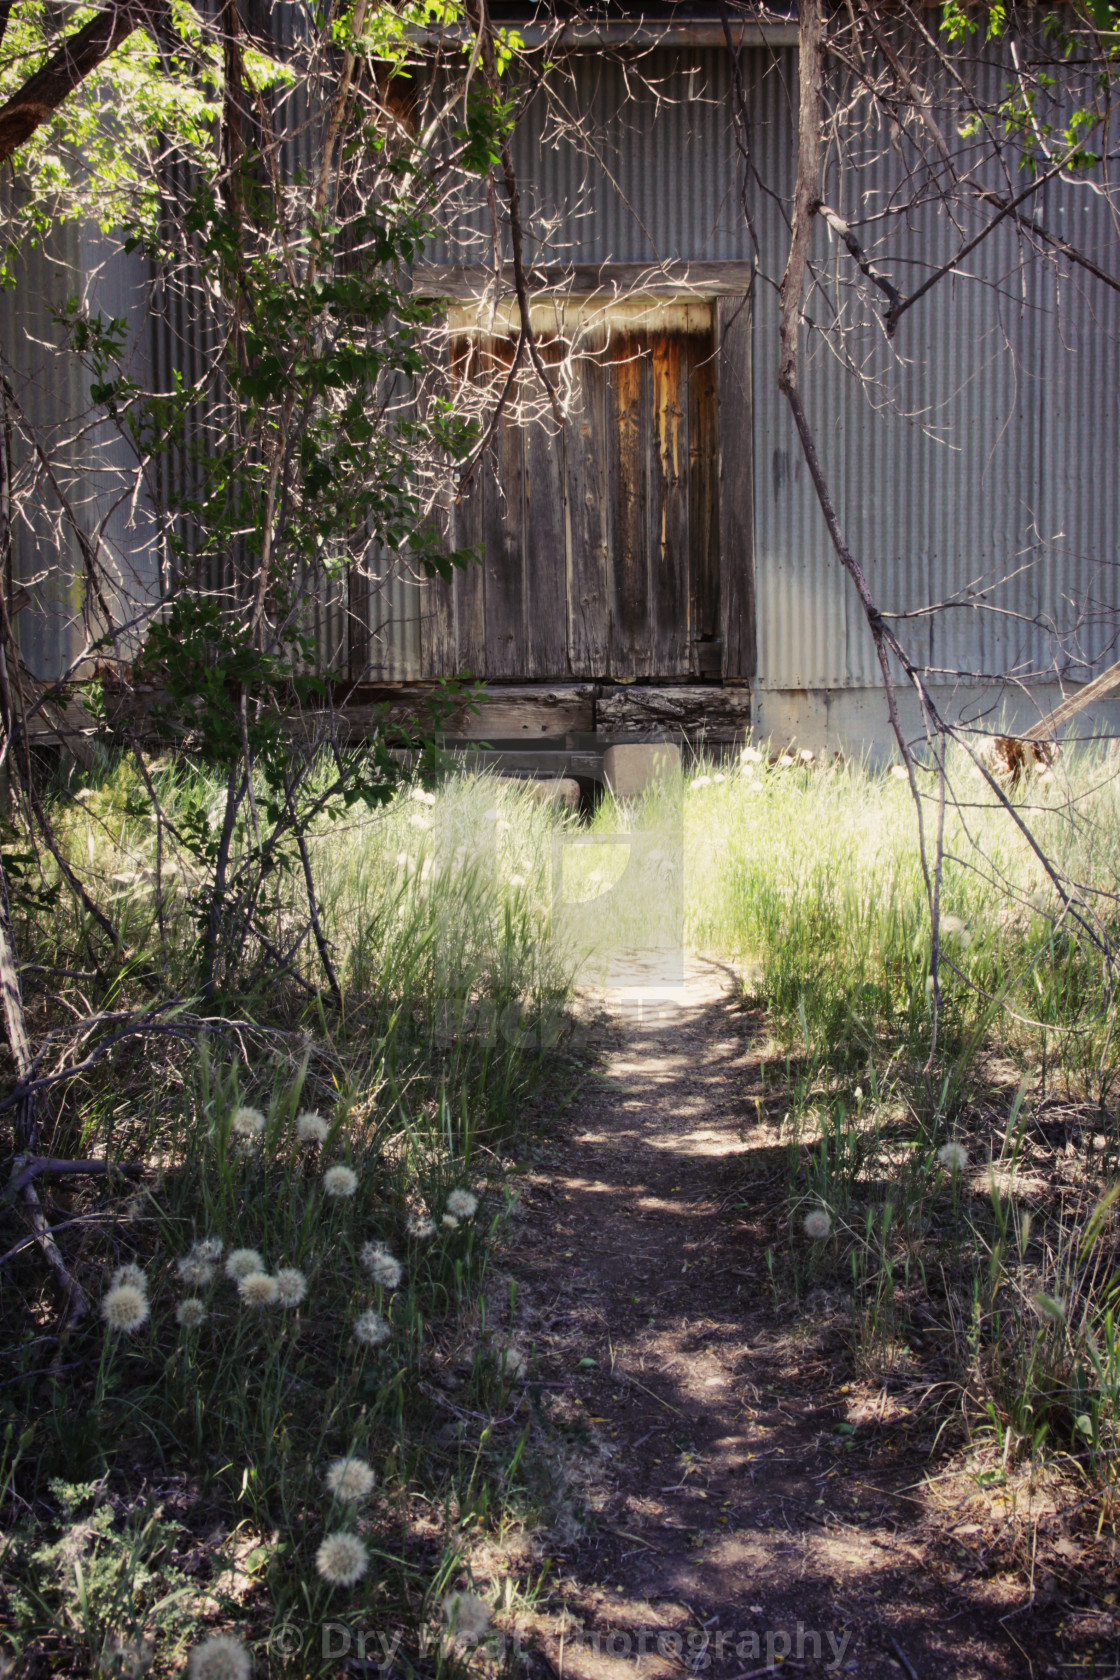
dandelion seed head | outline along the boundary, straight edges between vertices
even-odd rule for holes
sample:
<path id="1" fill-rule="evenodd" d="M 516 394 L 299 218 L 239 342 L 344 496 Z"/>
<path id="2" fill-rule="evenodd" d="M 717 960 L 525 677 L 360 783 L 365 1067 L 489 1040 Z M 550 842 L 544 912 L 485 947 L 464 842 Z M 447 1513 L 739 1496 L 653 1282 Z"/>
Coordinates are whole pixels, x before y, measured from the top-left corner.
<path id="1" fill-rule="evenodd" d="M 800 760 L 803 764 L 807 764 L 813 762 L 815 758 L 815 754 L 813 750 L 809 749 L 801 749 L 798 756 Z"/>
<path id="2" fill-rule="evenodd" d="M 379 1243 L 367 1243 L 361 1251 L 360 1257 L 362 1265 L 376 1283 L 383 1289 L 392 1290 L 397 1288 L 401 1282 L 402 1270 L 400 1262 Z"/>
<path id="3" fill-rule="evenodd" d="M 329 1466 L 325 1478 L 329 1490 L 339 1500 L 348 1503 L 356 1503 L 366 1498 L 373 1489 L 376 1479 L 372 1468 L 363 1458 L 353 1456 L 335 1459 Z"/>
<path id="4" fill-rule="evenodd" d="M 264 1114 L 256 1108 L 244 1106 L 236 1109 L 232 1114 L 230 1123 L 231 1131 L 243 1138 L 252 1138 L 258 1136 L 265 1128 L 266 1122 Z"/>
<path id="5" fill-rule="evenodd" d="M 966 931 L 966 924 L 961 918 L 954 915 L 943 915 L 940 919 L 940 929 L 942 934 L 954 937 Z"/>
<path id="6" fill-rule="evenodd" d="M 278 1304 L 280 1292 L 276 1279 L 262 1272 L 254 1272 L 240 1279 L 238 1286 L 238 1293 L 244 1304 L 252 1308 L 263 1308 Z"/>
<path id="7" fill-rule="evenodd" d="M 145 1271 L 139 1266 L 133 1263 L 128 1263 L 116 1269 L 112 1275 L 109 1285 L 110 1291 L 119 1287 L 131 1287 L 146 1295 L 148 1290 L 148 1280 Z"/>
<path id="8" fill-rule="evenodd" d="M 374 1309 L 369 1309 L 358 1316 L 354 1325 L 354 1337 L 362 1344 L 369 1347 L 378 1347 L 388 1340 L 391 1333 L 390 1326 L 383 1316 Z"/>
<path id="9" fill-rule="evenodd" d="M 182 1327 L 189 1330 L 198 1328 L 204 1321 L 207 1315 L 207 1310 L 203 1301 L 197 1297 L 188 1297 L 179 1302 L 176 1312 L 177 1320 Z"/>
<path id="10" fill-rule="evenodd" d="M 303 1111 L 297 1117 L 295 1123 L 295 1132 L 298 1141 L 309 1145 L 324 1143 L 329 1135 L 330 1127 L 327 1121 L 315 1111 Z"/>
<path id="11" fill-rule="evenodd" d="M 711 777 L 706 775 L 701 775 L 694 778 L 691 784 L 692 789 L 695 790 L 711 785 Z"/>
<path id="12" fill-rule="evenodd" d="M 447 1198 L 447 1211 L 459 1219 L 468 1219 L 474 1216 L 478 1208 L 478 1197 L 468 1190 L 460 1188 L 452 1191 Z"/>
<path id="13" fill-rule="evenodd" d="M 900 781 L 908 781 L 909 778 L 906 766 L 901 764 L 891 765 L 890 772 L 891 777 Z"/>
<path id="14" fill-rule="evenodd" d="M 853 1097 L 857 1106 L 862 1105 L 864 1098 L 864 1093 L 861 1086 L 857 1085 L 854 1090 Z"/>
<path id="15" fill-rule="evenodd" d="M 277 1288 L 279 1302 L 282 1306 L 290 1308 L 299 1306 L 306 1297 L 308 1290 L 307 1278 L 299 1268 L 285 1267 L 277 1270 L 274 1277 Z"/>
<path id="16" fill-rule="evenodd" d="M 453 1231 L 459 1228 L 459 1220 L 452 1214 L 446 1213 L 442 1216 L 441 1224 L 446 1230 Z"/>
<path id="17" fill-rule="evenodd" d="M 968 1156 L 967 1149 L 956 1140 L 945 1143 L 938 1151 L 938 1158 L 946 1172 L 955 1173 L 963 1172 L 968 1164 Z"/>
<path id="18" fill-rule="evenodd" d="M 122 1282 L 109 1290 L 102 1303 L 102 1316 L 110 1329 L 124 1333 L 132 1333 L 141 1327 L 149 1318 L 149 1306 L 146 1292 L 132 1284 Z"/>
<path id="19" fill-rule="evenodd" d="M 824 1208 L 816 1208 L 809 1211 L 804 1218 L 803 1225 L 807 1236 L 814 1241 L 820 1241 L 826 1239 L 831 1231 L 832 1223 L 830 1214 Z"/>
<path id="20" fill-rule="evenodd" d="M 336 1199 L 348 1199 L 354 1195 L 358 1186 L 358 1175 L 350 1168 L 341 1164 L 336 1164 L 325 1171 L 322 1182 L 325 1194 Z"/>
<path id="21" fill-rule="evenodd" d="M 763 754 L 757 749 L 751 746 L 745 746 L 740 753 L 740 762 L 744 764 L 757 765 L 763 761 Z"/>
<path id="22" fill-rule="evenodd" d="M 239 1248 L 231 1251 L 225 1263 L 225 1274 L 233 1281 L 239 1283 L 246 1277 L 255 1273 L 264 1273 L 266 1269 L 261 1254 L 254 1248 Z"/>
<path id="23" fill-rule="evenodd" d="M 722 784 L 726 782 L 727 778 L 724 773 L 716 773 L 713 777 L 713 784 Z"/>
<path id="24" fill-rule="evenodd" d="M 791 767 L 795 761 L 791 754 L 787 753 L 783 753 L 779 757 L 777 761 L 778 766 L 785 768 Z"/>
<path id="25" fill-rule="evenodd" d="M 191 1651 L 188 1663 L 189 1680 L 249 1680 L 252 1670 L 252 1661 L 246 1646 L 232 1635 L 215 1635 L 205 1640 Z"/>
<path id="26" fill-rule="evenodd" d="M 178 1277 L 187 1285 L 200 1288 L 210 1283 L 214 1276 L 214 1265 L 205 1260 L 196 1252 L 192 1251 L 177 1262 Z"/>
<path id="27" fill-rule="evenodd" d="M 515 889 L 520 889 L 526 886 L 526 879 L 523 875 L 515 873 L 510 875 L 508 878 L 509 885 Z"/>
<path id="28" fill-rule="evenodd" d="M 485 1602 L 475 1594 L 468 1592 L 456 1592 L 445 1597 L 442 1603 L 442 1609 L 449 1630 L 455 1639 L 468 1643 L 475 1643 L 484 1637 L 490 1624 L 490 1611 Z"/>
<path id="29" fill-rule="evenodd" d="M 429 806 L 434 806 L 436 802 L 436 796 L 428 791 L 418 787 L 415 787 L 410 790 L 409 798 L 413 801 Z"/>
<path id="30" fill-rule="evenodd" d="M 349 1586 L 355 1584 L 365 1573 L 368 1567 L 368 1554 L 365 1545 L 357 1535 L 347 1531 L 338 1531 L 327 1536 L 318 1549 L 315 1560 L 318 1573 L 331 1586 Z"/>
<path id="31" fill-rule="evenodd" d="M 223 1240 L 219 1237 L 209 1237 L 195 1244 L 192 1252 L 200 1259 L 207 1262 L 215 1262 L 220 1259 L 223 1252 Z"/>
<path id="32" fill-rule="evenodd" d="M 406 1231 L 408 1236 L 417 1241 L 426 1241 L 435 1235 L 437 1228 L 434 1221 L 429 1216 L 418 1214 L 413 1214 L 406 1220 Z"/>
<path id="33" fill-rule="evenodd" d="M 520 1381 L 526 1374 L 528 1368 L 526 1359 L 520 1350 L 512 1345 L 508 1345 L 500 1351 L 499 1358 L 500 1367 L 503 1375 L 507 1381 L 514 1382 Z"/>

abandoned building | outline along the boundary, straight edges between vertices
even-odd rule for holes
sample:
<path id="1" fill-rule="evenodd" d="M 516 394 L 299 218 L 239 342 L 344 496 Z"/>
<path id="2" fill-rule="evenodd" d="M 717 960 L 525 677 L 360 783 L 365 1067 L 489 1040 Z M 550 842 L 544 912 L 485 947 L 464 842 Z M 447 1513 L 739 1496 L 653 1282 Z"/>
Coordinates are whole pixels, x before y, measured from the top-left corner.
<path id="1" fill-rule="evenodd" d="M 682 735 L 723 751 L 753 736 L 816 748 L 885 751 L 888 735 L 881 679 L 857 599 L 835 558 L 777 379 L 778 301 L 796 159 L 797 21 L 735 24 L 738 62 L 750 117 L 756 247 L 742 207 L 743 156 L 736 128 L 732 60 L 720 15 L 664 6 L 595 27 L 570 28 L 555 46 L 582 128 L 565 135 L 542 96 L 530 100 L 513 138 L 524 206 L 534 323 L 546 365 L 556 371 L 562 420 L 545 403 L 502 417 L 486 460 L 454 512 L 456 542 L 476 546 L 483 559 L 445 584 L 396 569 L 380 584 L 315 602 L 322 666 L 346 681 L 354 708 L 465 672 L 487 684 L 486 704 L 457 730 L 505 748 L 514 768 L 599 750 L 605 740 Z M 824 218 L 817 218 L 817 290 L 805 301 L 804 392 L 844 527 L 877 595 L 951 713 L 990 728 L 1003 715 L 1022 726 L 1112 661 L 1120 600 L 1120 295 L 1082 270 L 1060 273 L 1010 219 L 905 319 L 892 346 L 878 330 L 855 331 L 843 355 L 830 335 L 856 271 Z M 511 270 L 495 297 L 481 196 L 414 270 L 414 286 L 447 300 L 447 366 L 465 379 L 481 361 L 508 366 L 518 325 Z M 73 233 L 42 267 L 37 319 L 27 319 L 27 287 L 0 299 L 0 333 L 21 349 L 30 402 L 50 403 L 51 304 L 99 269 L 98 236 Z M 830 159 L 829 201 L 854 222 L 872 222 L 897 194 L 905 162 L 889 135 L 866 132 Z M 1078 244 L 1104 271 L 1117 272 L 1117 239 L 1107 198 L 1074 190 L 1059 176 L 1042 187 L 1031 213 L 1059 231 L 1076 221 Z M 65 668 L 73 593 L 59 567 L 19 615 L 26 661 L 44 679 Z M 901 275 L 924 274 L 953 254 L 963 236 L 933 196 L 892 225 L 889 259 Z M 104 529 L 124 568 L 156 590 L 140 509 L 111 511 Z M 136 257 L 106 264 L 92 292 L 104 313 L 127 314 L 141 271 Z M 154 378 L 167 378 L 175 351 L 159 341 L 149 349 Z M 43 567 L 26 536 L 16 562 L 27 577 Z M 993 102 L 1003 73 L 994 47 L 988 71 Z"/>

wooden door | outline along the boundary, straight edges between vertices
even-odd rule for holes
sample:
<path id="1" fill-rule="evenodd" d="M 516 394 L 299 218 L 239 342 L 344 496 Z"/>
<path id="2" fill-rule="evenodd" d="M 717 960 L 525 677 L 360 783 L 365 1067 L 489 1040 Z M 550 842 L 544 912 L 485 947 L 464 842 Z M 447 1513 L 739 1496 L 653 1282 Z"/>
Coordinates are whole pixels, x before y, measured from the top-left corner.
<path id="1" fill-rule="evenodd" d="M 455 513 L 455 542 L 480 549 L 484 563 L 430 588 L 424 644 L 425 674 L 525 680 L 685 679 L 722 674 L 718 431 L 713 309 L 702 303 L 626 319 L 575 341 L 542 336 L 541 351 L 563 399 L 562 426 L 540 400 L 539 384 L 525 357 L 518 380 L 537 412 L 524 424 L 513 408 L 500 419 L 488 449 Z M 502 335 L 452 339 L 451 366 L 459 378 L 500 380 L 509 369 L 516 339 Z"/>

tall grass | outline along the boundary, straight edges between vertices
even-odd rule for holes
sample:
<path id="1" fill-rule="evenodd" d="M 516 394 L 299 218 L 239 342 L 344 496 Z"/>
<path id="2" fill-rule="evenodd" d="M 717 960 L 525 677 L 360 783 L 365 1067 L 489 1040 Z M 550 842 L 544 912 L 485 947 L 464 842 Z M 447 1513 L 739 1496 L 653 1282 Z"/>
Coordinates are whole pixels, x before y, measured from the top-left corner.
<path id="1" fill-rule="evenodd" d="M 564 819 L 493 778 L 456 778 L 434 788 L 407 786 L 381 811 L 327 824 L 309 841 L 324 926 L 343 991 L 340 1008 L 290 975 L 263 972 L 211 1011 L 213 1031 L 192 1043 L 152 1038 L 63 1087 L 44 1115 L 43 1146 L 54 1156 L 101 1155 L 141 1176 L 69 1182 L 50 1210 L 69 1262 L 100 1310 L 122 1264 L 141 1267 L 147 1316 L 131 1333 L 92 1318 L 60 1343 L 47 1281 L 32 1247 L 9 1259 L 2 1312 L 12 1377 L 0 1391 L 7 1645 L 22 1673 L 175 1673 L 206 1634 L 223 1628 L 256 1649 L 256 1671 L 308 1675 L 322 1667 L 321 1624 L 333 1617 L 404 1630 L 413 1647 L 489 1526 L 529 1512 L 543 1491 L 537 1466 L 524 1464 L 532 1349 L 519 1338 L 515 1296 L 495 1304 L 486 1283 L 490 1249 L 511 1204 L 527 1098 L 549 1065 L 572 975 L 548 931 L 552 841 Z M 158 992 L 193 999 L 200 880 L 167 839 L 223 792 L 206 774 L 169 765 L 158 773 L 162 835 L 127 763 L 55 798 L 54 831 L 113 914 L 123 946 L 111 964 L 44 868 L 47 911 L 28 894 L 17 912 L 30 1014 L 39 1032 L 98 1006 L 132 1007 Z M 302 1273 L 307 1296 L 293 1306 L 249 1304 L 220 1263 L 197 1263 L 196 1243 L 257 1251 L 266 1274 Z M 325 1535 L 340 1529 L 361 1536 L 369 1567 L 352 1587 L 331 1586 L 315 1562 Z M 377 1485 L 358 1510 L 333 1500 L 323 1478 L 332 1460 L 355 1455 L 371 1463 Z M 275 882 L 269 912 L 278 945 L 307 918 L 296 870 Z M 353 1194 L 331 1196 L 330 1167 L 353 1172 Z M 0 1248 L 20 1242 L 23 1222 L 8 1213 Z M 378 1245 L 400 1268 L 375 1264 Z"/>
<path id="2" fill-rule="evenodd" d="M 780 1286 L 796 1301 L 820 1283 L 849 1292 L 856 1362 L 958 1395 L 969 1427 L 992 1436 L 1000 1476 L 1019 1458 L 1058 1450 L 1074 1471 L 1105 1490 L 1111 1515 L 1120 1471 L 1117 1334 L 1120 1246 L 1114 1201 L 1120 1139 L 1115 1102 L 1117 1055 L 1112 957 L 1120 882 L 1120 755 L 1067 751 L 1053 776 L 1030 778 L 1012 795 L 1020 814 L 1096 926 L 1093 940 L 1065 909 L 1041 860 L 964 759 L 956 763 L 946 816 L 939 1048 L 931 1057 L 930 924 L 911 793 L 905 779 L 847 763 L 786 761 L 697 766 L 685 798 L 690 943 L 739 962 L 744 1004 L 763 1012 L 772 1041 L 765 1104 L 787 1165 Z M 922 773 L 929 825 L 936 816 L 935 779 Z"/>

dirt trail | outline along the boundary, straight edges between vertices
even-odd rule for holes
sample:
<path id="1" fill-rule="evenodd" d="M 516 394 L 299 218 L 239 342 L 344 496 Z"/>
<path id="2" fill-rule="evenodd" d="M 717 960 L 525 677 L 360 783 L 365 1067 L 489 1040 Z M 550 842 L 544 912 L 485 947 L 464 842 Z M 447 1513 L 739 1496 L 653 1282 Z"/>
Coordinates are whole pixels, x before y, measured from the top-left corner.
<path id="1" fill-rule="evenodd" d="M 932 1431 L 902 1380 L 858 1381 L 852 1376 L 846 1309 L 840 1297 L 811 1298 L 799 1319 L 778 1310 L 768 1276 L 767 1247 L 778 1238 L 784 1170 L 774 1119 L 759 1102 L 763 1024 L 737 1006 L 731 977 L 717 965 L 693 962 L 675 1006 L 601 1019 L 576 1099 L 558 1115 L 543 1103 L 545 1154 L 527 1180 L 508 1260 L 517 1282 L 521 1333 L 536 1344 L 543 1398 L 570 1441 L 570 1510 L 541 1541 L 559 1585 L 542 1612 L 534 1642 L 561 1680 L 619 1680 L 693 1672 L 725 1680 L 771 1671 L 921 1677 L 1116 1672 L 1107 1617 L 1082 1630 L 1050 1576 L 1031 1598 L 1020 1563 L 997 1562 L 956 1488 L 925 1484 Z"/>

